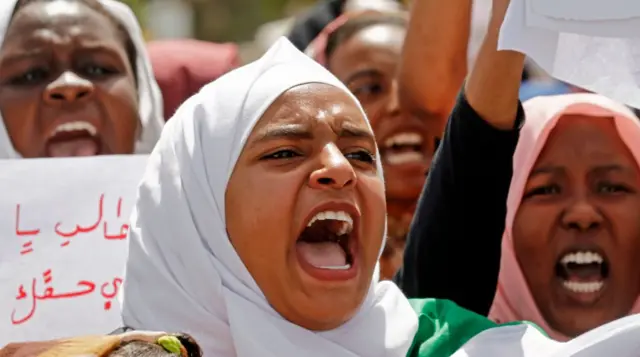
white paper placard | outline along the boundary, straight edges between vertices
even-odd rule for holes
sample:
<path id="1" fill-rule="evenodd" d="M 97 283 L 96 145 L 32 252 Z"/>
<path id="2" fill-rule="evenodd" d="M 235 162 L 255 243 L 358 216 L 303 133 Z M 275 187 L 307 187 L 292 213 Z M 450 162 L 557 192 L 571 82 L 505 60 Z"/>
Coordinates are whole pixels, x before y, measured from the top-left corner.
<path id="1" fill-rule="evenodd" d="M 535 14 L 526 7 L 530 4 L 529 0 L 511 0 L 500 34 L 498 46 L 499 50 L 512 50 L 524 53 L 549 74 L 558 79 L 574 85 L 609 97 L 620 102 L 640 109 L 640 17 L 629 20 L 605 21 L 600 24 L 593 21 L 565 21 L 537 15 L 544 22 L 535 22 Z M 628 26 L 625 30 L 615 26 Z M 633 26 L 629 25 L 628 21 L 635 22 Z M 621 32 L 625 36 L 617 36 Z M 606 24 L 612 25 L 607 29 Z"/>
<path id="2" fill-rule="evenodd" d="M 625 0 L 609 0 L 605 1 L 599 0 L 525 0 L 529 5 L 529 11 L 534 14 L 560 20 L 581 21 L 586 22 L 620 20 L 640 18 L 640 2 Z"/>
<path id="3" fill-rule="evenodd" d="M 122 326 L 116 295 L 122 283 L 122 275 L 126 258 L 127 242 L 126 237 L 131 209 L 135 201 L 137 186 L 143 174 L 147 156 L 121 156 L 63 159 L 4 160 L 0 161 L 0 256 L 0 346 L 9 342 L 39 340 L 90 334 L 103 334 Z"/>

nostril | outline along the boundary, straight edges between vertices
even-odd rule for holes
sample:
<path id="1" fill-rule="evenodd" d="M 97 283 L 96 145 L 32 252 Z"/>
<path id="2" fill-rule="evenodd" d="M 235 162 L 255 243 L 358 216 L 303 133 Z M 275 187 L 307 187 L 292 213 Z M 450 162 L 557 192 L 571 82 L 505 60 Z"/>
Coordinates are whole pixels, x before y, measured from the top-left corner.
<path id="1" fill-rule="evenodd" d="M 64 95 L 63 95 L 60 93 L 52 93 L 51 96 L 52 99 L 59 100 L 63 100 L 65 99 Z"/>
<path id="2" fill-rule="evenodd" d="M 333 180 L 330 178 L 325 178 L 327 177 L 318 179 L 318 182 L 321 184 L 326 185 L 331 184 Z"/>

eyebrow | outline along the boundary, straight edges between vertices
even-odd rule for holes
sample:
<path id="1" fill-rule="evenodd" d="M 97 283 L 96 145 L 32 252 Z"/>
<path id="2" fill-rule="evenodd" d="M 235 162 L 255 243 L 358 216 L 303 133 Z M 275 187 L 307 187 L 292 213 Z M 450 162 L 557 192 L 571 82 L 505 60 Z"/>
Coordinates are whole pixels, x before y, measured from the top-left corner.
<path id="1" fill-rule="evenodd" d="M 266 128 L 266 129 L 258 134 L 257 138 L 253 141 L 252 145 L 268 141 L 281 139 L 300 140 L 311 140 L 314 136 L 309 127 L 310 126 L 297 124 L 285 124 Z M 351 138 L 362 138 L 371 140 L 375 140 L 373 135 L 368 131 L 351 125 L 345 124 L 338 133 L 338 137 Z"/>
<path id="2" fill-rule="evenodd" d="M 21 51 L 10 52 L 7 54 L 2 56 L 0 65 L 4 65 L 11 64 L 17 62 L 19 62 L 23 60 L 36 58 L 40 57 L 46 53 L 40 49 L 31 49 L 33 50 Z"/>
<path id="3" fill-rule="evenodd" d="M 2 64 L 9 64 L 21 61 L 27 59 L 37 58 L 47 54 L 47 50 L 43 49 L 49 46 L 45 45 L 33 45 L 41 48 L 34 48 L 27 50 L 23 50 L 10 52 L 6 55 L 2 56 Z M 85 43 L 80 42 L 80 46 L 73 50 L 82 53 L 106 53 L 111 55 L 117 53 L 117 50 L 111 46 L 99 43 L 95 43 L 92 41 L 88 41 Z"/>
<path id="4" fill-rule="evenodd" d="M 624 166 L 616 164 L 612 164 L 610 165 L 606 165 L 598 166 L 590 171 L 594 171 L 598 173 L 604 173 L 612 171 L 617 171 L 625 173 L 626 173 L 630 172 L 628 168 Z"/>
<path id="5" fill-rule="evenodd" d="M 590 172 L 603 173 L 612 171 L 629 172 L 628 168 L 617 164 L 611 164 L 609 165 L 602 165 L 589 169 Z M 537 175 L 546 174 L 553 174 L 563 172 L 565 168 L 558 166 L 542 166 L 544 167 L 537 168 L 531 171 L 529 177 L 533 177 Z"/>
<path id="6" fill-rule="evenodd" d="M 313 138 L 312 134 L 308 127 L 302 125 L 296 124 L 286 124 L 284 125 L 276 125 L 269 127 L 269 126 L 259 133 L 257 137 L 254 141 L 254 145 L 255 144 L 262 142 L 274 140 L 279 139 L 306 139 L 308 140 Z"/>

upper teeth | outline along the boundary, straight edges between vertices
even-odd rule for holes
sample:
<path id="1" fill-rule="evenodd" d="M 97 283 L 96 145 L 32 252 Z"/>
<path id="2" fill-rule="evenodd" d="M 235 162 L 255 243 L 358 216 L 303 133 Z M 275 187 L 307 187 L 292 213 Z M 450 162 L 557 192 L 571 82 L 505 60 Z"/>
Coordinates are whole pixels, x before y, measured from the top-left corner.
<path id="1" fill-rule="evenodd" d="M 399 133 L 385 140 L 384 146 L 389 147 L 395 145 L 420 145 L 423 141 L 422 136 L 416 133 Z"/>
<path id="2" fill-rule="evenodd" d="M 319 213 L 318 213 L 311 219 L 307 225 L 308 228 L 315 222 L 319 220 L 336 220 L 344 222 L 337 235 L 343 235 L 351 232 L 353 228 L 353 220 L 351 216 L 347 213 L 342 211 L 324 211 Z"/>
<path id="3" fill-rule="evenodd" d="M 96 127 L 89 123 L 85 121 L 73 121 L 75 122 L 70 122 L 62 124 L 56 127 L 53 134 L 55 135 L 57 133 L 62 132 L 83 131 L 87 131 L 91 136 L 95 136 L 97 133 Z"/>
<path id="4" fill-rule="evenodd" d="M 603 261 L 603 257 L 599 254 L 595 252 L 585 251 L 581 251 L 579 252 L 569 253 L 562 257 L 561 262 L 563 264 L 573 263 L 578 264 L 589 264 L 596 263 L 601 264 Z"/>

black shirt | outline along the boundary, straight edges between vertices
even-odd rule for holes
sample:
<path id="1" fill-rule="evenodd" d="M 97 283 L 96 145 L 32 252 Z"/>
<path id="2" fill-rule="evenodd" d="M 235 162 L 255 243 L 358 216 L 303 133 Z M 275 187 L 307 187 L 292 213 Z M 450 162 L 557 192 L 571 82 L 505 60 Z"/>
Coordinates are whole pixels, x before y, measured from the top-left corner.
<path id="1" fill-rule="evenodd" d="M 434 157 L 428 178 L 418 203 L 408 236 L 403 267 L 395 279 L 408 298 L 439 298 L 448 299 L 467 309 L 486 316 L 493 302 L 500 268 L 501 240 L 505 226 L 506 202 L 513 170 L 512 159 L 519 136 L 519 128 L 525 114 L 519 103 L 516 129 L 507 131 L 496 129 L 481 118 L 469 104 L 461 93 L 450 116 L 444 136 Z"/>

